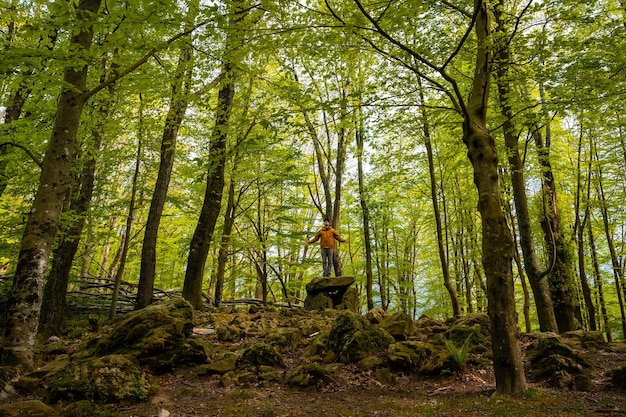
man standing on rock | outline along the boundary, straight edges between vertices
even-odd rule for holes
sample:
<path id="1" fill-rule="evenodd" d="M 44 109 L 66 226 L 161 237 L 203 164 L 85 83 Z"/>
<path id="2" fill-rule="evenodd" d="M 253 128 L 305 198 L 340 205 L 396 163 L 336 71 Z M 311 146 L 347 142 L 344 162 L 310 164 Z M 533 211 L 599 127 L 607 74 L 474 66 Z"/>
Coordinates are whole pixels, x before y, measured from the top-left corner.
<path id="1" fill-rule="evenodd" d="M 341 237 L 337 231 L 330 226 L 330 222 L 328 218 L 324 218 L 324 226 L 316 233 L 314 237 L 306 242 L 307 245 L 320 240 L 320 245 L 322 257 L 323 273 L 324 278 L 330 276 L 333 254 L 333 252 L 335 245 L 335 240 L 341 242 L 345 242 L 348 240 Z"/>

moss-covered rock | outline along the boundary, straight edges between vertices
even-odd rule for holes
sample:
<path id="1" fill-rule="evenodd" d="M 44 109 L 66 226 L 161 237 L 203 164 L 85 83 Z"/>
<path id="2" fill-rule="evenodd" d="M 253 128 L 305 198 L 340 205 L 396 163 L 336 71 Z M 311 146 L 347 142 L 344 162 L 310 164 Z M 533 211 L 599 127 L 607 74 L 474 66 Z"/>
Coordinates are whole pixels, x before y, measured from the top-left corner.
<path id="1" fill-rule="evenodd" d="M 241 356 L 237 361 L 237 368 L 257 367 L 262 365 L 276 367 L 285 367 L 285 363 L 283 357 L 276 347 L 262 342 L 254 343 L 246 348 Z"/>
<path id="2" fill-rule="evenodd" d="M 197 337 L 190 337 L 181 340 L 171 349 L 166 351 L 161 355 L 156 356 L 149 364 L 150 369 L 154 372 L 169 372 L 179 366 L 191 364 L 203 364 L 207 362 L 212 355 L 213 351 L 213 346 L 206 342 L 202 339 Z M 145 359 L 143 362 L 146 363 Z"/>
<path id="3" fill-rule="evenodd" d="M 359 306 L 358 291 L 354 287 L 350 287 L 345 290 L 345 292 L 341 298 L 341 302 L 336 305 L 334 309 L 341 310 L 349 310 L 354 312 L 358 312 Z"/>
<path id="4" fill-rule="evenodd" d="M 385 365 L 385 360 L 382 358 L 378 356 L 369 356 L 359 361 L 359 368 L 363 370 L 371 370 L 380 368 Z"/>
<path id="5" fill-rule="evenodd" d="M 443 321 L 431 318 L 426 315 L 423 315 L 412 323 L 414 328 L 413 332 L 422 336 L 422 339 L 429 339 L 433 336 L 444 332 L 449 328 Z"/>
<path id="6" fill-rule="evenodd" d="M 192 321 L 193 311 L 191 304 L 181 298 L 152 304 L 143 309 L 127 313 L 88 341 L 78 356 L 83 358 L 108 355 L 112 353 L 132 355 L 140 359 L 161 354 L 177 345 L 177 342 L 191 335 L 193 327 Z"/>
<path id="7" fill-rule="evenodd" d="M 224 387 L 237 386 L 235 385 L 249 384 L 257 379 L 256 373 L 249 370 L 234 370 L 236 371 L 229 372 L 221 376 L 220 381 L 220 385 Z"/>
<path id="8" fill-rule="evenodd" d="M 30 400 L 28 401 L 19 401 L 0 405 L 0 417 L 49 417 L 53 416 L 55 412 L 54 408 L 38 400 Z"/>
<path id="9" fill-rule="evenodd" d="M 70 362 L 66 368 L 49 379 L 46 402 L 53 403 L 61 401 L 92 400 L 98 402 L 114 403 L 123 402 L 135 402 L 144 400 L 154 392 L 154 388 L 142 370 L 138 361 L 134 356 L 126 355 L 109 355 L 99 358 L 89 358 Z"/>
<path id="10" fill-rule="evenodd" d="M 609 344 L 605 341 L 603 333 L 599 331 L 586 331 L 579 330 L 575 331 L 566 332 L 559 335 L 565 340 L 577 342 L 582 347 L 586 349 L 595 349 L 599 350 L 608 348 Z"/>
<path id="11" fill-rule="evenodd" d="M 271 331 L 268 335 L 263 338 L 263 341 L 268 344 L 272 345 L 276 347 L 282 352 L 294 349 L 298 346 L 302 338 L 301 330 L 295 327 L 291 327 L 287 328 L 282 327 Z"/>
<path id="12" fill-rule="evenodd" d="M 576 376 L 581 375 L 588 376 L 594 367 L 590 361 L 561 338 L 557 336 L 541 337 L 536 346 L 528 351 L 531 367 L 529 375 L 531 380 L 537 381 L 542 380 L 548 381 L 552 386 L 557 388 L 568 387 L 576 389 Z M 588 389 L 588 383 L 583 380 L 583 378 L 579 378 L 578 384 L 581 388 Z"/>
<path id="13" fill-rule="evenodd" d="M 286 375 L 284 381 L 285 384 L 290 386 L 299 387 L 318 386 L 321 384 L 326 384 L 334 381 L 334 378 L 328 370 L 319 364 L 311 363 L 313 364 L 300 365 Z"/>
<path id="14" fill-rule="evenodd" d="M 386 351 L 389 345 L 395 341 L 393 337 L 385 330 L 371 325 L 368 321 L 360 315 L 346 310 L 337 317 L 329 334 L 329 348 L 337 355 L 341 362 L 348 363 L 357 362 L 366 357 L 381 352 Z"/>
<path id="15" fill-rule="evenodd" d="M 391 344 L 388 349 L 388 357 L 390 362 L 396 367 L 411 370 L 419 369 L 422 363 L 431 355 L 434 350 L 434 347 L 428 343 L 416 341 L 405 341 Z"/>
<path id="16" fill-rule="evenodd" d="M 418 372 L 425 375 L 440 375 L 454 372 L 458 366 L 451 353 L 446 350 L 439 350 L 424 361 Z"/>
<path id="17" fill-rule="evenodd" d="M 40 379 L 29 376 L 21 376 L 16 382 L 14 386 L 17 391 L 24 393 L 35 393 L 40 387 Z"/>
<path id="18" fill-rule="evenodd" d="M 222 323 L 215 326 L 216 334 L 218 340 L 224 342 L 232 342 L 240 340 L 245 334 L 239 326 L 233 325 L 226 323 Z"/>
<path id="19" fill-rule="evenodd" d="M 211 375 L 215 374 L 222 375 L 237 369 L 237 360 L 239 359 L 239 355 L 232 353 L 226 355 L 222 358 L 210 364 L 199 365 L 196 369 L 196 375 Z"/>
<path id="20" fill-rule="evenodd" d="M 375 307 L 367 312 L 364 317 L 372 324 L 377 324 L 381 323 L 386 316 L 387 314 L 385 310 L 379 307 Z"/>
<path id="21" fill-rule="evenodd" d="M 478 326 L 480 329 L 480 333 L 482 333 L 485 337 L 489 337 L 490 333 L 490 327 L 491 323 L 489 317 L 486 313 L 471 313 L 451 320 L 451 323 L 447 323 L 449 327 L 460 326 L 466 326 L 471 327 Z"/>
<path id="22" fill-rule="evenodd" d="M 333 302 L 332 298 L 326 295 L 322 292 L 316 294 L 312 295 L 307 295 L 304 304 L 304 308 L 308 310 L 319 310 L 321 311 L 327 309 L 333 309 Z"/>
<path id="23" fill-rule="evenodd" d="M 379 326 L 393 336 L 395 340 L 402 341 L 407 340 L 411 334 L 413 329 L 413 320 L 409 315 L 403 312 L 397 312 L 387 316 L 380 322 Z"/>
<path id="24" fill-rule="evenodd" d="M 328 345 L 330 349 L 336 352 L 340 352 L 346 344 L 352 337 L 355 332 L 359 331 L 372 326 L 361 316 L 355 313 L 348 311 L 343 311 L 334 321 L 328 337 Z"/>
<path id="25" fill-rule="evenodd" d="M 469 346 L 469 352 L 482 353 L 489 351 L 490 342 L 487 335 L 481 332 L 481 325 L 475 324 L 470 326 L 463 324 L 455 324 L 447 330 L 439 335 L 439 341 L 443 342 L 443 339 L 450 340 L 455 346 L 460 347 L 467 342 Z"/>
<path id="26" fill-rule="evenodd" d="M 108 416 L 112 414 L 107 408 L 88 400 L 83 400 L 71 403 L 63 410 L 62 415 L 64 417 L 91 417 Z"/>
<path id="27" fill-rule="evenodd" d="M 614 369 L 609 372 L 609 376 L 611 377 L 612 384 L 616 387 L 622 389 L 626 389 L 626 363 Z"/>

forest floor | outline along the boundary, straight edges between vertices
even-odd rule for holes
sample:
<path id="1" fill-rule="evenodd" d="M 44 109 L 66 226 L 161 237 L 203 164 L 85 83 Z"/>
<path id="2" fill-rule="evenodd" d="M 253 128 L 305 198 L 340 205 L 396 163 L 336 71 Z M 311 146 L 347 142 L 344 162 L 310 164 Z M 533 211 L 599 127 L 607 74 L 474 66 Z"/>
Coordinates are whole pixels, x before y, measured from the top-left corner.
<path id="1" fill-rule="evenodd" d="M 306 389 L 291 388 L 277 382 L 268 382 L 243 386 L 222 387 L 218 376 L 197 376 L 193 368 L 181 369 L 169 374 L 152 376 L 159 386 L 158 393 L 147 402 L 131 405 L 110 407 L 110 412 L 120 416 L 148 416 L 171 417 L 194 416 L 260 416 L 264 417 L 299 416 L 359 417 L 364 416 L 465 416 L 626 416 L 626 392 L 612 387 L 607 372 L 626 362 L 626 345 L 620 343 L 609 350 L 598 351 L 590 357 L 596 368 L 594 372 L 594 388 L 587 392 L 550 388 L 543 384 L 529 383 L 528 389 L 520 396 L 509 397 L 495 394 L 495 380 L 491 367 L 466 369 L 462 374 L 443 377 L 428 378 L 412 374 L 394 374 L 394 380 L 389 384 L 381 384 L 371 372 L 359 371 L 355 365 L 341 365 L 338 381 L 327 385 Z M 288 367 L 299 361 L 301 352 L 294 351 L 287 356 Z"/>
<path id="2" fill-rule="evenodd" d="M 267 417 L 291 417 L 302 416 L 335 417 L 388 416 L 392 417 L 449 416 L 626 416 L 626 391 L 614 388 L 608 372 L 626 363 L 626 343 L 612 343 L 608 347 L 586 352 L 586 356 L 594 364 L 592 389 L 588 391 L 574 391 L 568 388 L 551 388 L 545 383 L 528 382 L 528 389 L 518 396 L 503 396 L 495 393 L 495 380 L 490 362 L 485 358 L 472 362 L 486 364 L 467 366 L 462 373 L 431 377 L 409 372 L 392 371 L 389 383 L 382 384 L 373 371 L 363 371 L 356 365 L 336 364 L 333 382 L 306 388 L 294 388 L 277 381 L 256 381 L 241 385 L 224 386 L 219 375 L 197 375 L 195 366 L 182 367 L 165 374 L 148 374 L 158 391 L 142 403 L 94 405 L 87 415 L 101 417 L 170 417 L 205 416 L 240 417 L 252 416 Z M 284 353 L 286 369 L 292 369 L 301 363 L 304 346 Z M 1 400 L 0 404 L 29 400 L 43 400 L 34 394 L 18 394 Z M 55 408 L 60 416 L 79 415 L 65 413 L 65 404 L 56 404 Z M 63 340 L 76 347 L 81 343 L 81 336 Z M 239 343 L 243 342 L 222 342 L 210 335 L 212 345 Z M 521 337 L 522 351 L 526 352 L 526 341 Z"/>
<path id="3" fill-rule="evenodd" d="M 309 391 L 287 387 L 277 383 L 240 387 L 221 388 L 218 377 L 199 377 L 189 370 L 180 370 L 171 374 L 156 377 L 160 387 L 157 395 L 147 402 L 133 405 L 112 407 L 109 411 L 124 416 L 157 416 L 161 417 L 198 416 L 258 416 L 267 417 L 290 416 L 327 416 L 331 417 L 390 416 L 394 417 L 425 416 L 626 416 L 626 393 L 606 386 L 600 369 L 596 388 L 590 392 L 577 392 L 564 389 L 555 389 L 529 383 L 529 389 L 522 395 L 514 397 L 495 395 L 495 384 L 492 373 L 484 370 L 469 371 L 462 375 L 444 378 L 428 379 L 406 376 L 400 377 L 391 385 L 382 385 L 369 373 L 355 373 L 346 369 L 343 382 Z"/>

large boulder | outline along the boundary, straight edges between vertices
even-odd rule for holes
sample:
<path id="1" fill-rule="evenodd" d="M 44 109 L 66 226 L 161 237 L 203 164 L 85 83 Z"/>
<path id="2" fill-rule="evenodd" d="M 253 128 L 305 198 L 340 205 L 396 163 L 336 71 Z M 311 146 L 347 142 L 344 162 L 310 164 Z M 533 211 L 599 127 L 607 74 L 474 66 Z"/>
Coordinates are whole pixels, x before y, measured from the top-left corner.
<path id="1" fill-rule="evenodd" d="M 322 310 L 329 309 L 333 308 L 333 302 L 332 298 L 322 292 L 310 295 L 305 298 L 304 308 L 308 310 Z"/>
<path id="2" fill-rule="evenodd" d="M 348 363 L 357 362 L 364 358 L 374 354 L 386 351 L 389 345 L 395 341 L 393 337 L 386 330 L 372 325 L 362 316 L 346 309 L 345 311 L 337 317 L 329 334 L 328 341 L 328 346 L 338 357 L 341 362 Z"/>
<path id="3" fill-rule="evenodd" d="M 134 356 L 140 360 L 161 354 L 166 351 L 172 349 L 181 341 L 192 334 L 193 326 L 192 320 L 193 316 L 193 309 L 190 303 L 181 298 L 152 304 L 143 309 L 127 313 L 88 341 L 83 349 L 77 354 L 81 357 L 87 357 L 102 356 L 112 354 L 126 354 Z"/>
<path id="4" fill-rule="evenodd" d="M 397 312 L 383 318 L 379 325 L 380 328 L 384 329 L 392 335 L 395 340 L 402 341 L 407 340 L 412 333 L 413 325 L 413 320 L 407 313 L 401 312 Z"/>
<path id="5" fill-rule="evenodd" d="M 422 339 L 426 339 L 430 338 L 434 335 L 445 332 L 449 328 L 443 321 L 431 318 L 426 315 L 421 315 L 413 324 L 414 330 Z"/>
<path id="6" fill-rule="evenodd" d="M 323 291 L 330 291 L 349 286 L 355 282 L 355 277 L 345 276 L 347 277 L 319 277 L 312 280 L 306 285 L 306 289 L 307 293 L 312 294 L 316 294 Z"/>
<path id="7" fill-rule="evenodd" d="M 353 311 L 358 311 L 358 299 L 356 290 L 350 289 L 350 287 L 355 281 L 355 277 L 343 276 L 345 277 L 319 277 L 310 281 L 306 286 L 307 295 L 305 299 L 304 306 L 306 310 L 323 310 L 327 308 L 332 308 L 340 310 L 347 309 Z"/>
<path id="8" fill-rule="evenodd" d="M 284 358 L 276 347 L 262 342 L 252 343 L 248 348 L 247 347 L 237 361 L 237 368 L 257 367 L 261 366 L 280 367 L 284 368 L 285 366 Z"/>
<path id="9" fill-rule="evenodd" d="M 612 384 L 616 387 L 622 389 L 626 389 L 626 364 L 624 364 L 614 369 L 609 372 L 609 376 L 611 377 Z"/>
<path id="10" fill-rule="evenodd" d="M 333 382 L 335 379 L 331 373 L 325 368 L 318 364 L 312 363 L 298 366 L 286 375 L 284 381 L 286 385 L 297 387 L 304 387 L 324 385 Z"/>
<path id="11" fill-rule="evenodd" d="M 64 370 L 54 375 L 47 382 L 48 388 L 45 402 L 54 403 L 62 401 L 91 400 L 104 403 L 133 402 L 144 400 L 152 394 L 155 390 L 142 370 L 138 361 L 133 355 L 108 355 L 103 357 L 82 359 L 70 362 Z"/>
<path id="12" fill-rule="evenodd" d="M 590 373 L 594 368 L 591 362 L 582 354 L 577 351 L 560 337 L 555 335 L 546 335 L 545 337 L 541 337 L 536 345 L 527 352 L 531 363 L 530 378 L 535 381 L 546 380 L 554 387 L 560 388 L 567 387 L 579 390 L 589 390 L 591 383 Z"/>
<path id="13" fill-rule="evenodd" d="M 274 346 L 283 352 L 295 349 L 299 344 L 302 338 L 302 334 L 299 328 L 293 327 L 280 327 L 267 334 L 263 339 L 264 342 Z"/>
<path id="14" fill-rule="evenodd" d="M 413 370 L 419 369 L 423 362 L 431 355 L 434 350 L 433 345 L 424 342 L 414 341 L 405 341 L 391 344 L 388 349 L 388 356 L 389 360 L 394 366 L 402 369 Z"/>

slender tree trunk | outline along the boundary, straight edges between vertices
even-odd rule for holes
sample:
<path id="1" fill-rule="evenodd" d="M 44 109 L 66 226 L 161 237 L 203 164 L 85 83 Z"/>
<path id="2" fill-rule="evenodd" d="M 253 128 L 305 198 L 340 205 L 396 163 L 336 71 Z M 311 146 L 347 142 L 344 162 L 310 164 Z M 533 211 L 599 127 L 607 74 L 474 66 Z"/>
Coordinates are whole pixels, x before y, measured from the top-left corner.
<path id="1" fill-rule="evenodd" d="M 550 152 L 551 132 L 549 121 L 545 127 L 546 136 L 544 145 L 541 133 L 537 129 L 533 134 L 538 154 L 538 160 L 541 167 L 542 181 L 542 193 L 544 200 L 544 216 L 541 222 L 547 247 L 549 251 L 552 268 L 548 276 L 554 311 L 558 328 L 561 333 L 578 329 L 581 321 L 579 305 L 576 298 L 572 266 L 572 255 L 562 232 L 557 204 L 557 191 L 550 160 Z M 544 89 L 540 84 L 540 93 L 545 112 Z"/>
<path id="2" fill-rule="evenodd" d="M 385 266 L 384 249 L 382 239 L 384 239 L 379 231 L 379 229 L 375 223 L 373 230 L 375 246 L 375 252 L 374 250 L 377 274 L 377 278 L 381 303 L 381 308 L 387 310 L 388 306 L 387 289 L 385 276 L 386 272 Z"/>
<path id="3" fill-rule="evenodd" d="M 347 110 L 347 93 L 344 88 L 342 92 L 340 123 L 337 146 L 337 155 L 335 169 L 335 196 L 333 206 L 333 213 L 331 221 L 332 227 L 338 230 L 340 221 L 343 175 L 345 170 L 346 150 L 347 144 L 345 127 L 343 127 L 346 122 Z M 333 253 L 333 265 L 336 276 L 344 276 L 343 264 L 339 255 L 338 244 L 336 244 Z"/>
<path id="4" fill-rule="evenodd" d="M 478 191 L 478 208 L 482 218 L 483 266 L 487 279 L 488 312 L 491 320 L 490 330 L 497 392 L 505 394 L 520 392 L 526 388 L 526 384 L 520 347 L 517 338 L 517 315 L 515 304 L 513 275 L 512 271 L 513 243 L 501 204 L 498 168 L 498 159 L 493 138 L 489 135 L 486 123 L 492 57 L 488 45 L 488 38 L 491 32 L 489 13 L 486 2 L 482 0 L 475 0 L 476 20 L 475 26 L 478 43 L 474 78 L 463 126 L 463 140 L 468 150 L 468 156 L 474 170 L 474 182 Z"/>
<path id="5" fill-rule="evenodd" d="M 461 316 L 461 308 L 456 289 L 452 281 L 448 265 L 447 255 L 444 245 L 444 238 L 437 194 L 437 182 L 435 176 L 435 172 L 433 152 L 430 134 L 430 129 L 425 108 L 425 102 L 421 80 L 422 79 L 418 78 L 418 84 L 421 103 L 422 120 L 422 124 L 428 160 L 430 182 L 431 198 L 433 206 L 437 238 L 437 244 L 441 268 L 445 287 L 449 295 L 452 307 L 453 316 Z"/>
<path id="6" fill-rule="evenodd" d="M 609 322 L 608 314 L 605 301 L 601 274 L 596 248 L 591 221 L 589 221 L 587 225 L 588 236 L 595 280 L 598 291 L 598 295 L 600 308 L 607 340 L 608 342 L 612 341 L 611 331 L 608 324 Z M 621 294 L 618 290 L 618 300 L 621 307 L 622 319 L 622 323 L 624 328 L 624 312 Z"/>
<path id="7" fill-rule="evenodd" d="M 224 184 L 224 176 L 226 157 L 226 147 L 231 110 L 235 92 L 236 69 L 235 55 L 242 44 L 243 32 L 237 29 L 244 21 L 245 13 L 241 12 L 242 1 L 236 0 L 234 13 L 229 20 L 229 27 L 234 30 L 227 33 L 226 44 L 221 74 L 222 84 L 219 90 L 216 117 L 209 154 L 209 165 L 205 195 L 199 219 L 191 241 L 185 278 L 183 286 L 183 296 L 197 310 L 203 310 L 202 287 L 205 266 L 210 247 L 211 240 L 220 211 Z"/>
<path id="8" fill-rule="evenodd" d="M 623 287 L 623 282 L 624 278 L 623 269 L 615 249 L 615 245 L 613 239 L 610 228 L 610 221 L 607 206 L 607 202 L 604 195 L 602 174 L 600 169 L 598 173 L 597 185 L 599 197 L 600 210 L 603 222 L 605 235 L 608 245 L 616 288 L 621 317 L 622 329 L 624 335 L 626 335 L 626 312 L 624 304 L 624 297 L 626 294 Z"/>
<path id="9" fill-rule="evenodd" d="M 503 11 L 500 7 L 496 7 L 494 12 L 498 27 L 499 36 L 503 38 L 499 43 L 496 55 L 496 79 L 500 102 L 501 113 L 504 117 L 503 130 L 508 157 L 515 208 L 520 234 L 520 240 L 526 273 L 534 296 L 537 315 L 541 331 L 558 332 L 558 328 L 546 272 L 541 271 L 539 260 L 536 252 L 526 194 L 524 174 L 524 167 L 520 156 L 518 139 L 513 122 L 513 112 L 510 103 L 511 94 L 509 68 L 511 64 L 511 55 L 509 49 L 506 27 L 507 22 L 503 21 L 502 16 Z"/>
<path id="10" fill-rule="evenodd" d="M 7 364 L 18 364 L 29 368 L 33 366 L 34 345 L 38 324 L 49 257 L 58 226 L 58 220 L 69 190 L 70 182 L 70 170 L 75 140 L 84 104 L 82 93 L 86 87 L 88 67 L 78 68 L 70 67 L 65 70 L 64 81 L 67 86 L 62 89 L 58 101 L 58 105 L 51 136 L 42 165 L 40 182 L 24 232 L 8 305 L 7 317 L 2 345 L 2 363 Z M 82 0 L 77 7 L 77 24 L 70 42 L 78 50 L 89 50 L 93 35 L 92 18 L 98 11 L 102 0 Z"/>
<path id="11" fill-rule="evenodd" d="M 581 132 L 579 138 L 577 165 L 577 188 L 575 206 L 575 210 L 576 216 L 574 228 L 577 238 L 579 275 L 581 283 L 583 296 L 589 320 L 589 329 L 593 331 L 597 330 L 597 326 L 596 311 L 591 289 L 587 277 L 585 263 L 584 232 L 585 227 L 590 215 L 589 203 L 591 186 L 590 188 L 592 170 L 591 167 L 592 158 L 590 153 L 588 174 L 586 180 L 587 196 L 583 218 L 580 215 L 581 195 L 583 186 L 581 178 L 581 167 L 583 130 L 581 125 Z"/>
<path id="12" fill-rule="evenodd" d="M 370 214 L 365 191 L 364 180 L 363 160 L 364 144 L 364 119 L 360 105 L 358 108 L 358 127 L 355 132 L 357 151 L 358 184 L 360 205 L 362 213 L 365 254 L 366 293 L 367 305 L 368 310 L 374 309 L 373 285 L 372 252 L 370 229 Z"/>
<path id="13" fill-rule="evenodd" d="M 156 276 L 156 250 L 159 227 L 166 200 L 174 162 L 177 138 L 179 129 L 183 121 L 190 98 L 189 92 L 192 74 L 192 67 L 190 63 L 192 59 L 192 45 L 190 37 L 185 37 L 178 61 L 176 76 L 171 86 L 171 104 L 165 122 L 161 144 L 159 169 L 148 215 L 146 222 L 141 257 L 141 265 L 135 309 L 141 309 L 149 305 L 152 301 L 154 284 Z"/>
<path id="14" fill-rule="evenodd" d="M 228 258 L 229 244 L 235 220 L 235 210 L 236 206 L 235 199 L 235 185 L 237 168 L 238 154 L 236 151 L 234 159 L 234 165 L 232 169 L 224 219 L 221 242 L 218 255 L 216 276 L 215 280 L 214 305 L 219 306 L 222 300 L 226 265 Z"/>
<path id="15" fill-rule="evenodd" d="M 109 312 L 109 320 L 116 318 L 117 303 L 121 284 L 125 268 L 129 246 L 130 246 L 131 234 L 135 219 L 136 200 L 140 167 L 144 131 L 143 124 L 143 103 L 140 103 L 139 114 L 139 126 L 137 148 L 135 167 L 131 187 L 131 192 L 126 221 L 125 227 L 120 247 L 120 252 L 119 265 L 116 272 L 114 280 L 114 285 L 112 293 L 112 299 Z"/>

